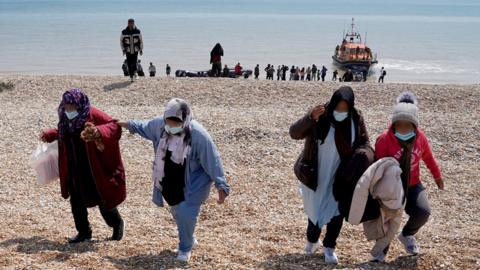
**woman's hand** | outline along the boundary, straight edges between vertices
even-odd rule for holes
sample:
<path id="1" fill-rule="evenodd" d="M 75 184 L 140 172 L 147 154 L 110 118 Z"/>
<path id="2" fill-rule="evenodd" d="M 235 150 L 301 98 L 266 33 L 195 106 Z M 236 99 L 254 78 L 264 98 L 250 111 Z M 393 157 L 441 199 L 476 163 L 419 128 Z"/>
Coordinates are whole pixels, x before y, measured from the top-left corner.
<path id="1" fill-rule="evenodd" d="M 437 185 L 437 186 L 440 190 L 444 190 L 444 184 L 443 179 L 439 178 L 441 179 L 438 179 L 435 181 Z"/>
<path id="2" fill-rule="evenodd" d="M 128 127 L 128 122 L 121 121 L 117 119 L 112 120 L 118 125 L 123 128 L 127 129 Z"/>
<path id="3" fill-rule="evenodd" d="M 313 120 L 318 121 L 321 116 L 325 113 L 325 106 L 323 105 L 319 105 L 315 107 L 311 110 L 311 115 L 310 115 Z"/>
<path id="4" fill-rule="evenodd" d="M 87 142 L 94 141 L 100 138 L 101 136 L 100 132 L 99 132 L 97 127 L 92 123 L 91 122 L 87 122 L 85 125 L 85 129 L 81 132 L 81 138 L 85 141 Z"/>
<path id="5" fill-rule="evenodd" d="M 222 204 L 224 203 L 227 196 L 227 195 L 224 190 L 220 190 L 219 188 L 218 193 L 218 198 L 217 202 L 218 204 Z"/>

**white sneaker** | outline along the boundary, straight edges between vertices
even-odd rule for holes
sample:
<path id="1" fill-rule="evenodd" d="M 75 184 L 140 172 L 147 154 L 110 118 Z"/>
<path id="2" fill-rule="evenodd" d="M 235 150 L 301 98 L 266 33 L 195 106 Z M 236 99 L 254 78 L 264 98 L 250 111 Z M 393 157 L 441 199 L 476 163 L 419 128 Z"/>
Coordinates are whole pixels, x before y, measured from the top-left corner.
<path id="1" fill-rule="evenodd" d="M 335 255 L 335 250 L 334 248 L 330 248 L 324 247 L 323 249 L 323 253 L 325 256 L 325 262 L 329 264 L 338 264 L 338 258 L 336 253 Z"/>
<path id="2" fill-rule="evenodd" d="M 192 246 L 192 249 L 196 248 L 199 244 L 197 239 L 196 238 L 195 236 L 194 238 Z"/>
<path id="3" fill-rule="evenodd" d="M 304 249 L 305 254 L 310 255 L 315 253 L 316 251 L 320 246 L 319 242 L 313 243 L 309 242 L 308 240 L 307 243 Z"/>
<path id="4" fill-rule="evenodd" d="M 412 255 L 417 255 L 420 251 L 420 249 L 416 242 L 416 240 L 414 236 L 404 236 L 403 233 L 400 233 L 398 237 L 398 240 L 404 245 L 406 252 Z"/>
<path id="5" fill-rule="evenodd" d="M 176 259 L 181 262 L 187 262 L 189 261 L 191 256 L 191 252 L 186 252 L 178 251 L 178 254 Z"/>

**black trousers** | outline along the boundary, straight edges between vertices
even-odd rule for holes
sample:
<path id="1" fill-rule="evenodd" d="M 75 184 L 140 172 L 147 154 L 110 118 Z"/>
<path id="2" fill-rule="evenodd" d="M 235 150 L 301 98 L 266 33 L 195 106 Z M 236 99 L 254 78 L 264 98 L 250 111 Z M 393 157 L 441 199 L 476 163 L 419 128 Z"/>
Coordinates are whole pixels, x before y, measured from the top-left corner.
<path id="1" fill-rule="evenodd" d="M 215 62 L 213 63 L 212 64 L 212 76 L 216 77 L 220 77 L 220 76 L 222 73 L 222 66 L 221 62 Z"/>
<path id="2" fill-rule="evenodd" d="M 71 209 L 73 216 L 76 228 L 79 234 L 85 234 L 91 232 L 90 223 L 89 225 L 87 206 L 86 208 L 78 193 L 70 192 L 70 199 Z M 107 225 L 113 228 L 118 227 L 122 221 L 122 219 L 117 208 L 115 208 L 108 210 L 101 206 L 99 206 L 100 212 L 105 221 Z"/>
<path id="3" fill-rule="evenodd" d="M 341 215 L 333 217 L 326 227 L 326 233 L 323 242 L 323 246 L 329 248 L 336 248 L 336 241 L 340 233 L 341 229 L 343 225 L 343 221 L 344 217 Z M 307 240 L 311 243 L 316 243 L 319 239 L 321 232 L 321 228 L 316 224 L 314 224 L 309 218 L 307 229 Z"/>
<path id="4" fill-rule="evenodd" d="M 133 78 L 137 70 L 137 67 L 138 53 L 130 54 L 131 53 L 126 53 L 126 57 L 127 61 L 128 69 L 130 77 L 131 78 Z"/>

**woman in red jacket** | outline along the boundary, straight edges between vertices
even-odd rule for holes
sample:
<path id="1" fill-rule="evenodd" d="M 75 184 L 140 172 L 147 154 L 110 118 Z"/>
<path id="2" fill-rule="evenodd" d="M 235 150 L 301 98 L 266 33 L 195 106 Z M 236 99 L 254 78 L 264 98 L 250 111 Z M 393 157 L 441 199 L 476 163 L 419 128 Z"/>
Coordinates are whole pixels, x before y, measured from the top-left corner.
<path id="1" fill-rule="evenodd" d="M 123 237 L 124 223 L 116 207 L 126 199 L 125 175 L 118 142 L 121 137 L 121 128 L 105 113 L 91 106 L 88 98 L 80 89 L 73 89 L 64 93 L 62 100 L 58 109 L 59 121 L 57 129 L 44 130 L 40 138 L 46 142 L 52 142 L 58 139 L 59 155 L 59 170 L 61 191 L 62 197 L 66 199 L 70 197 L 71 208 L 76 228 L 78 232 L 77 236 L 69 239 L 69 243 L 79 243 L 92 238 L 92 233 L 88 219 L 88 207 L 99 206 L 100 212 L 108 225 L 113 228 L 113 234 L 111 239 L 119 241 Z"/>
<path id="2" fill-rule="evenodd" d="M 409 92 L 404 92 L 398 97 L 392 117 L 392 123 L 388 130 L 384 131 L 376 141 L 375 156 L 377 160 L 386 157 L 393 157 L 399 161 L 402 172 L 401 176 L 406 196 L 406 203 L 405 210 L 409 218 L 398 238 L 402 243 L 408 253 L 415 255 L 419 253 L 419 249 L 414 236 L 425 223 L 427 222 L 431 212 L 425 189 L 420 181 L 420 161 L 423 160 L 430 171 L 439 189 L 443 190 L 444 185 L 439 167 L 432 153 L 428 140 L 423 131 L 419 128 L 417 100 L 413 94 Z"/>

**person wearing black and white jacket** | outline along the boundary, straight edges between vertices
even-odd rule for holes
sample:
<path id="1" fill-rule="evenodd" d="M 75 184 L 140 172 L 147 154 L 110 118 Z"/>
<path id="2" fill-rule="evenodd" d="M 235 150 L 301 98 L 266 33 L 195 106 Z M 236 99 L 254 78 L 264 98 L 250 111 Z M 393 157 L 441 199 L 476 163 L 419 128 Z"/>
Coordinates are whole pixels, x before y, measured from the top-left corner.
<path id="1" fill-rule="evenodd" d="M 132 18 L 128 20 L 128 26 L 122 31 L 120 39 L 120 44 L 124 55 L 126 55 L 127 62 L 129 74 L 132 82 L 134 81 L 134 77 L 137 69 L 137 65 L 138 53 L 143 54 L 143 41 L 141 31 L 135 26 L 135 22 Z"/>

